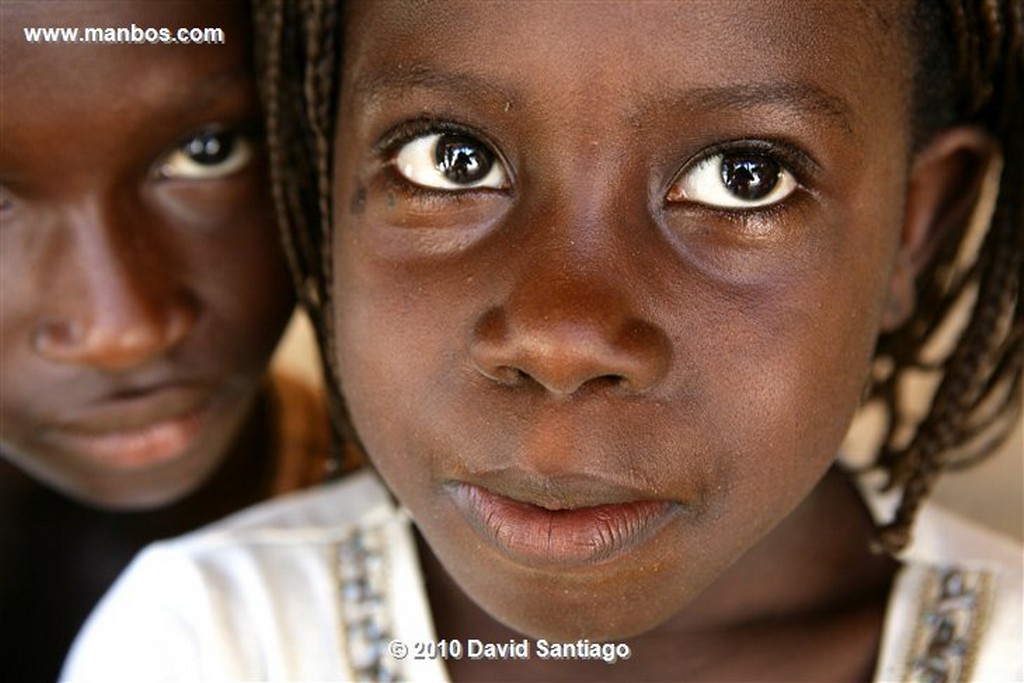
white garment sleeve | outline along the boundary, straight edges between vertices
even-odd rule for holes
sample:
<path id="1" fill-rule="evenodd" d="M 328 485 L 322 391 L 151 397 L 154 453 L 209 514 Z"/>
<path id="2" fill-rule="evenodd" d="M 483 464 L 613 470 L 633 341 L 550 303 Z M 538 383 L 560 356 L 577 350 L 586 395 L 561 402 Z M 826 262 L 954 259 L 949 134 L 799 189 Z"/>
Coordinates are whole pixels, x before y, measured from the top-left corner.
<path id="1" fill-rule="evenodd" d="M 96 608 L 76 640 L 62 672 L 63 681 L 131 681 L 338 681 L 358 677 L 350 652 L 369 613 L 380 618 L 383 637 L 419 642 L 435 639 L 409 520 L 394 509 L 383 486 L 369 475 L 355 475 L 346 481 L 269 501 L 192 534 L 149 546 L 127 569 Z M 405 680 L 446 680 L 442 662 L 410 660 L 391 662 Z M 341 548 L 357 534 L 362 548 L 376 561 L 341 566 Z M 341 593 L 345 580 L 379 587 L 381 594 L 353 604 Z"/>
<path id="2" fill-rule="evenodd" d="M 173 553 L 163 552 L 159 546 L 152 546 L 135 559 L 95 609 L 78 635 L 65 663 L 60 680 L 75 682 L 87 682 L 199 680 L 203 678 L 203 664 L 201 660 L 201 641 L 195 627 L 202 612 L 204 588 L 194 568 Z"/>

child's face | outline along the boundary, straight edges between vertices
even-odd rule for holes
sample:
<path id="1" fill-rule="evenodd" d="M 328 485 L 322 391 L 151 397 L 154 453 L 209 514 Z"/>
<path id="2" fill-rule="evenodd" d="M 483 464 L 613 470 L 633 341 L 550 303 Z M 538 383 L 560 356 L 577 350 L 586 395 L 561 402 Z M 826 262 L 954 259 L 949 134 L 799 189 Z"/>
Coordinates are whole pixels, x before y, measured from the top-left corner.
<path id="1" fill-rule="evenodd" d="M 140 507 L 164 504 L 196 488 L 220 462 L 252 406 L 266 362 L 292 307 L 287 275 L 274 230 L 258 139 L 258 109 L 247 57 L 248 42 L 241 3 L 24 3 L 3 4 L 2 187 L 2 391 L 0 395 L 3 456 L 39 479 L 81 500 L 102 506 Z M 150 45 L 28 44 L 23 27 L 131 27 L 142 28 L 221 27 L 228 41 L 221 45 Z"/>
<path id="2" fill-rule="evenodd" d="M 893 17 L 852 3 L 714 2 L 696 3 L 358 3 L 348 20 L 334 191 L 337 354 L 344 393 L 367 451 L 449 571 L 482 606 L 505 622 L 532 635 L 616 637 L 649 629 L 677 612 L 806 497 L 830 465 L 861 396 L 900 241 L 907 164 L 910 61 Z"/>

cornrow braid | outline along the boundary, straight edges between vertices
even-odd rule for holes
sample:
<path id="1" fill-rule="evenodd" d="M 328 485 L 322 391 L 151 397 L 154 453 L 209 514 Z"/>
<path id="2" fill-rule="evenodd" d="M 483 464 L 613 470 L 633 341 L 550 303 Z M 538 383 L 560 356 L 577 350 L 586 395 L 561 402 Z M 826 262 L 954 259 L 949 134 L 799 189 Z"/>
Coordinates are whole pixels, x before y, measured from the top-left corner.
<path id="1" fill-rule="evenodd" d="M 1024 257 L 1024 138 L 1021 78 L 1024 71 L 1022 0 L 916 0 L 914 16 L 932 16 L 938 30 L 913 31 L 927 43 L 917 49 L 918 62 L 930 65 L 920 77 L 930 85 L 914 96 L 920 119 L 928 119 L 919 143 L 942 127 L 957 123 L 977 126 L 989 132 L 1001 145 L 1003 162 L 994 212 L 983 227 L 984 237 L 975 251 L 968 230 L 945 243 L 918 279 L 918 305 L 905 325 L 879 339 L 868 400 L 882 403 L 889 423 L 873 465 L 888 473 L 888 486 L 901 492 L 895 518 L 877 529 L 881 547 L 894 554 L 907 544 L 915 515 L 943 470 L 974 464 L 996 448 L 1011 430 L 1021 405 L 1024 328 L 1020 303 Z M 333 425 L 339 437 L 353 439 L 336 372 L 332 317 L 331 155 L 341 74 L 342 0 L 255 0 L 258 75 L 265 104 L 273 190 L 283 237 L 302 303 L 310 314 L 324 358 Z M 906 376 L 925 370 L 940 376 L 927 416 L 916 422 L 900 398 Z M 967 306 L 968 322 L 959 329 L 944 357 L 934 361 L 928 350 Z M 922 56 L 928 49 L 950 68 L 933 68 L 933 60 Z"/>
<path id="2" fill-rule="evenodd" d="M 337 3 L 329 0 L 258 0 L 252 4 L 256 37 L 256 69 L 265 111 L 272 191 L 280 230 L 300 303 L 309 315 L 321 353 L 331 424 L 336 437 L 332 445 L 334 465 L 342 464 L 344 443 L 355 443 L 334 364 L 331 283 L 332 278 L 331 181 L 331 157 L 339 70 L 341 22 L 337 18 Z"/>
<path id="3" fill-rule="evenodd" d="M 1022 220 L 1024 141 L 1021 100 L 1024 69 L 1024 35 L 1020 0 L 979 0 L 947 0 L 945 6 L 931 9 L 945 10 L 954 46 L 955 121 L 981 126 L 1002 143 L 1003 165 L 995 208 L 974 262 L 965 267 L 957 263 L 962 257 L 969 234 L 966 230 L 942 250 L 919 279 L 920 299 L 914 314 L 901 329 L 881 339 L 876 359 L 885 359 L 891 371 L 879 377 L 870 394 L 882 400 L 889 415 L 888 431 L 875 463 L 889 472 L 889 487 L 902 490 L 899 505 L 893 519 L 879 529 L 878 539 L 885 550 L 895 553 L 908 543 L 913 520 L 924 499 L 930 494 L 941 471 L 975 463 L 996 449 L 1013 430 L 1021 404 L 1021 367 L 1024 360 L 1024 328 L 1021 311 L 1021 272 L 1024 261 L 1024 224 Z M 909 421 L 898 390 L 904 377 L 913 371 L 938 371 L 941 377 L 926 417 L 918 424 L 902 448 L 895 437 Z M 925 351 L 962 308 L 964 300 L 975 299 L 967 322 L 949 351 L 941 361 L 926 361 Z"/>

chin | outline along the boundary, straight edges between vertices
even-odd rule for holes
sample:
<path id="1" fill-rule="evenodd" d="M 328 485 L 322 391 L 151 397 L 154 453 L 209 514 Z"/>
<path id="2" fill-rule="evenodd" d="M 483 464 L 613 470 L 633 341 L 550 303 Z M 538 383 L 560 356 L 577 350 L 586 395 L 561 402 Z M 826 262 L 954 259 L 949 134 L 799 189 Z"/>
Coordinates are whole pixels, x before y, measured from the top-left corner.
<path id="1" fill-rule="evenodd" d="M 182 500 L 198 489 L 203 482 L 199 480 L 178 481 L 172 482 L 162 481 L 155 484 L 150 482 L 136 483 L 127 482 L 120 476 L 117 482 L 94 482 L 87 486 L 64 489 L 63 491 L 67 496 L 88 507 L 115 512 L 146 512 L 170 506 Z"/>
<path id="2" fill-rule="evenodd" d="M 492 567 L 468 567 L 464 564 L 455 566 L 452 576 L 473 601 L 493 618 L 508 627 L 531 638 L 543 638 L 553 642 L 572 642 L 582 638 L 594 641 L 619 641 L 656 629 L 687 608 L 707 588 L 707 582 L 692 574 L 664 571 L 660 564 L 622 567 L 618 572 L 608 564 L 593 571 L 571 572 L 560 575 L 528 570 L 524 573 L 517 571 L 510 575 Z"/>
<path id="3" fill-rule="evenodd" d="M 574 600 L 567 604 L 558 604 L 542 598 L 533 610 L 522 600 L 510 610 L 490 611 L 483 600 L 479 602 L 491 616 L 508 627 L 533 639 L 546 639 L 553 642 L 571 642 L 582 639 L 600 642 L 621 641 L 650 631 L 664 624 L 683 608 L 667 608 L 664 602 L 655 605 L 656 610 L 648 611 L 652 604 L 650 600 L 642 605 L 630 604 L 621 596 L 594 596 L 584 604 Z"/>
<path id="4" fill-rule="evenodd" d="M 68 497 L 88 507 L 115 512 L 146 512 L 171 506 L 183 500 L 201 488 L 210 478 L 219 461 L 212 462 L 207 467 L 198 467 L 193 458 L 183 456 L 177 460 L 152 469 L 122 472 L 112 471 L 93 472 L 73 480 L 51 482 L 52 486 Z"/>

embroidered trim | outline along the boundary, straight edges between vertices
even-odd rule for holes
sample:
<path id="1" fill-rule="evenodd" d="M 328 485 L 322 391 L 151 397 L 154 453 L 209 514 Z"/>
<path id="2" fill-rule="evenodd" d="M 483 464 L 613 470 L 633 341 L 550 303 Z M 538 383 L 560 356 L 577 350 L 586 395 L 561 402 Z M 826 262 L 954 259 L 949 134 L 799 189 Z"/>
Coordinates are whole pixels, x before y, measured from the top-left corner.
<path id="1" fill-rule="evenodd" d="M 359 681 L 396 681 L 398 675 L 395 662 L 383 656 L 387 643 L 391 640 L 386 599 L 386 569 L 384 565 L 383 541 L 378 531 L 357 531 L 348 539 L 339 544 L 337 550 L 337 563 L 342 617 L 349 663 Z"/>
<path id="2" fill-rule="evenodd" d="M 977 647 L 988 616 L 988 607 L 992 592 L 992 580 L 988 572 L 937 567 L 929 571 L 924 583 L 920 601 L 922 610 L 906 661 L 904 680 L 913 683 L 958 683 L 970 680 Z"/>

